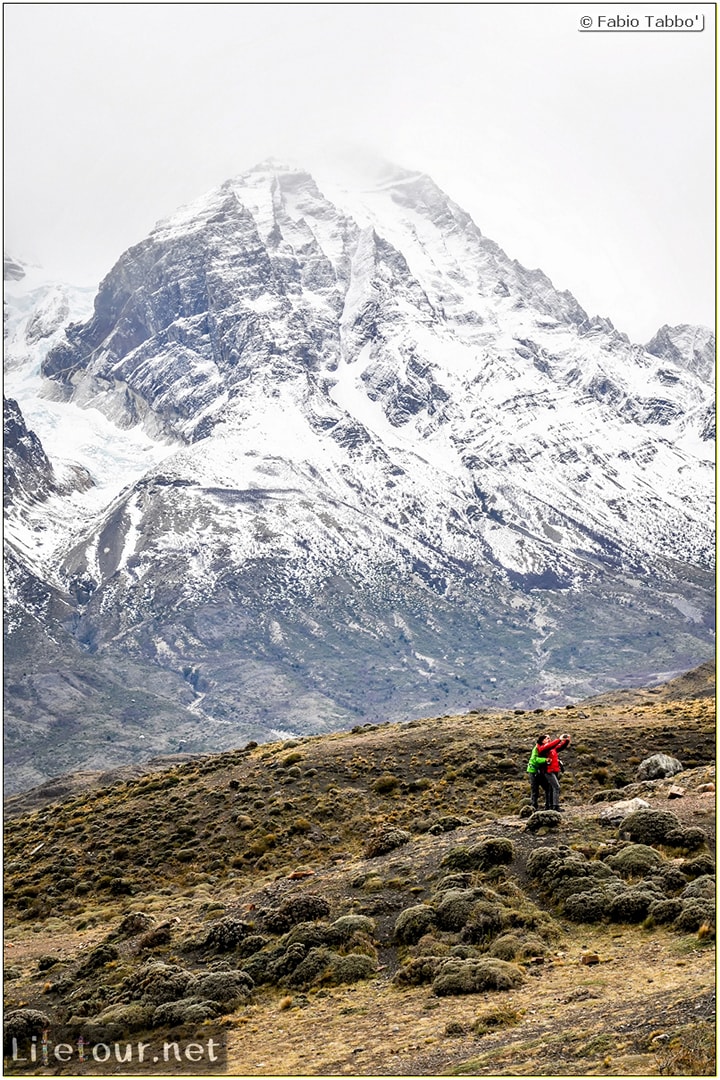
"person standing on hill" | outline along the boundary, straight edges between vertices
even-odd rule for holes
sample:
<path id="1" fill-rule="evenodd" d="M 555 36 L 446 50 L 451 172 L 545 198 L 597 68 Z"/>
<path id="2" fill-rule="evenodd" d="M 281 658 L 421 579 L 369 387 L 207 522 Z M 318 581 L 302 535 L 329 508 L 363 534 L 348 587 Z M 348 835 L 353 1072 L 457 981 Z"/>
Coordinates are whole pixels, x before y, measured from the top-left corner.
<path id="1" fill-rule="evenodd" d="M 538 810 L 538 799 L 540 787 L 545 792 L 546 802 L 548 798 L 548 785 L 546 774 L 547 758 L 540 755 L 539 746 L 549 738 L 545 735 L 540 735 L 533 747 L 527 767 L 527 772 L 529 776 L 531 791 L 531 802 L 533 810 Z"/>
<path id="2" fill-rule="evenodd" d="M 559 777 L 561 770 L 561 763 L 557 753 L 570 745 L 570 736 L 565 734 L 553 740 L 550 735 L 546 735 L 541 743 L 537 747 L 537 753 L 547 759 L 546 774 L 546 785 L 545 789 L 546 801 L 545 809 L 561 812 L 560 803 L 560 792 Z"/>

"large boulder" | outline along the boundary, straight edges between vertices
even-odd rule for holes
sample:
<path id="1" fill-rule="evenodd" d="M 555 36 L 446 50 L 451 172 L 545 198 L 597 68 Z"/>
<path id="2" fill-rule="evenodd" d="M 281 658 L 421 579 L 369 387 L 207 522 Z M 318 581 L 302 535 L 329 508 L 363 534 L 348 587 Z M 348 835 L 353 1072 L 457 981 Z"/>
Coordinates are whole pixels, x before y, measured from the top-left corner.
<path id="1" fill-rule="evenodd" d="M 603 824 L 611 826 L 620 824 L 625 817 L 638 810 L 650 808 L 650 804 L 645 800 L 639 797 L 631 798 L 615 802 L 603 808 L 598 815 L 598 820 Z"/>
<path id="2" fill-rule="evenodd" d="M 661 779 L 673 776 L 683 771 L 683 765 L 678 759 L 659 752 L 643 760 L 638 767 L 636 776 L 638 781 Z"/>

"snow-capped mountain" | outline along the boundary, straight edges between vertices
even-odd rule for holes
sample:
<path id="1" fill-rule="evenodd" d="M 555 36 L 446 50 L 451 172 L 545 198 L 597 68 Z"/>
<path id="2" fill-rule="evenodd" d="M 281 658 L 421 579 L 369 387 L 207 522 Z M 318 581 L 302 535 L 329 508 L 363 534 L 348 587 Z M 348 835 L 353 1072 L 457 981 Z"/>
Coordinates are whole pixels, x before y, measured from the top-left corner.
<path id="1" fill-rule="evenodd" d="M 13 558 L 69 606 L 56 620 L 72 665 L 98 673 L 132 669 L 138 691 L 152 687 L 174 724 L 153 734 L 151 749 L 213 748 L 281 732 L 308 732 L 494 703 L 536 706 L 691 666 L 711 653 L 714 339 L 702 327 L 663 327 L 646 347 L 633 344 L 606 319 L 591 318 L 542 274 L 511 261 L 427 176 L 395 169 L 352 194 L 271 161 L 229 182 L 158 225 L 148 238 L 126 252 L 100 285 L 91 317 L 78 319 L 56 290 L 10 306 L 8 387 L 42 441 L 57 476 L 89 479 L 10 506 L 6 536 Z M 137 742 L 149 703 L 127 720 L 125 702 L 107 708 L 98 741 L 112 733 L 114 762 L 143 753 Z M 17 589 L 7 603 L 11 642 L 54 631 Z M 9 709 L 21 719 L 38 692 L 32 669 L 11 680 Z M 75 760 L 86 765 L 108 747 L 99 743 Z"/>

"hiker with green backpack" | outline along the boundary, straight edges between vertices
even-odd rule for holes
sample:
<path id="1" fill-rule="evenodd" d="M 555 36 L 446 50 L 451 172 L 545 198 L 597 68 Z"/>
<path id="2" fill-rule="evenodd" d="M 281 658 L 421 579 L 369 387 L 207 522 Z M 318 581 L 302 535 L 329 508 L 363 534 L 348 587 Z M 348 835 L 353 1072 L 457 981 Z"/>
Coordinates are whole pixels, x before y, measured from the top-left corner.
<path id="1" fill-rule="evenodd" d="M 547 739 L 547 735 L 543 734 L 538 737 L 536 744 L 533 747 L 527 767 L 527 771 L 530 780 L 531 794 L 531 802 L 533 810 L 538 810 L 538 799 L 540 788 L 545 792 L 546 803 L 549 797 L 549 787 L 546 774 L 547 764 L 547 758 L 539 753 L 539 748 Z"/>

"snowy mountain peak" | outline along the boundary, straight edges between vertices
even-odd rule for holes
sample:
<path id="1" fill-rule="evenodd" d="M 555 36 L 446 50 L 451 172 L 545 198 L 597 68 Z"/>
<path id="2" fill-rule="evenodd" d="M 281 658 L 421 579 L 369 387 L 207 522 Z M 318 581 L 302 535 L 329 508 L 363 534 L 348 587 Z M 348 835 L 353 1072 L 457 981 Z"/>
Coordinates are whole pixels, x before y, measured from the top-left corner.
<path id="1" fill-rule="evenodd" d="M 167 218 L 122 256 L 100 285 L 92 311 L 79 320 L 71 293 L 67 326 L 61 296 L 47 292 L 14 308 L 9 348 L 13 392 L 55 467 L 62 418 L 87 416 L 93 438 L 76 445 L 75 461 L 92 475 L 93 489 L 49 492 L 43 507 L 27 505 L 8 525 L 19 565 L 49 589 L 74 611 L 56 631 L 72 658 L 90 653 L 99 663 L 141 671 L 186 727 L 196 724 L 224 745 L 274 729 L 323 730 L 373 715 L 396 717 L 493 701 L 544 702 L 694 664 L 710 649 L 713 540 L 712 378 L 706 360 L 715 343 L 696 328 L 664 328 L 646 348 L 631 343 L 605 319 L 592 318 L 543 274 L 512 261 L 428 176 L 392 168 L 355 190 L 272 160 L 234 178 Z M 18 588 L 14 627 L 47 626 L 22 598 L 40 592 Z M 17 709 L 33 697 L 21 678 Z"/>

